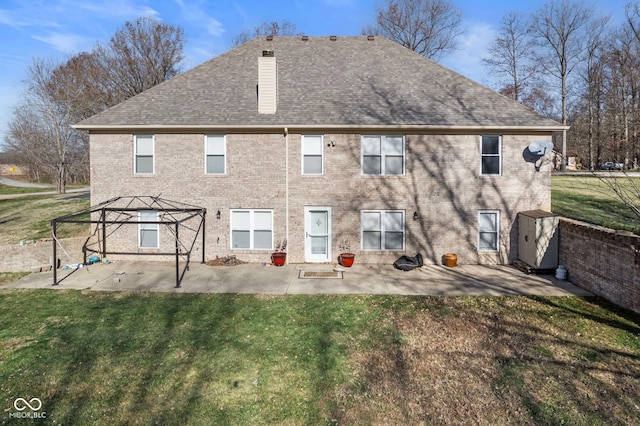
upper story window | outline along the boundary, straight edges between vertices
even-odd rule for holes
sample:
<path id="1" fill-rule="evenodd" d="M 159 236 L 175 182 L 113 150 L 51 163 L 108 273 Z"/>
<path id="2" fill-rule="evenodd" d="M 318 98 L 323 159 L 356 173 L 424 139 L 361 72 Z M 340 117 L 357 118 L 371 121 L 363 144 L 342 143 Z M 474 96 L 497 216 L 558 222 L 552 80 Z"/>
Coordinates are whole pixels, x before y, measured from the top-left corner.
<path id="1" fill-rule="evenodd" d="M 270 210 L 231 210 L 231 249 L 273 249 L 273 212 Z"/>
<path id="2" fill-rule="evenodd" d="M 392 210 L 372 210 L 370 211 L 362 211 L 361 216 L 362 250 L 404 250 L 405 234 L 405 212 Z"/>
<path id="3" fill-rule="evenodd" d="M 154 174 L 154 139 L 153 135 L 135 135 L 134 140 L 134 173 L 139 174 Z"/>
<path id="4" fill-rule="evenodd" d="M 151 174 L 154 170 L 154 163 L 153 156 L 154 146 L 153 135 L 135 135 L 133 139 L 134 163 L 133 165 L 135 174 Z"/>
<path id="5" fill-rule="evenodd" d="M 139 248 L 159 248 L 159 223 L 139 223 Z M 139 211 L 138 216 L 140 222 L 155 222 L 159 221 L 159 216 L 157 211 L 153 210 L 145 210 L 143 211 Z"/>
<path id="6" fill-rule="evenodd" d="M 404 136 L 393 135 L 389 136 L 363 135 L 361 141 L 361 153 L 362 175 L 404 175 L 405 153 L 405 145 Z"/>
<path id="7" fill-rule="evenodd" d="M 322 135 L 302 135 L 302 174 L 309 175 L 319 175 L 323 174 L 323 150 L 324 144 Z"/>
<path id="8" fill-rule="evenodd" d="M 478 211 L 478 250 L 481 251 L 498 252 L 499 230 L 499 211 Z"/>
<path id="9" fill-rule="evenodd" d="M 226 140 L 225 135 L 205 135 L 205 174 L 226 174 Z"/>
<path id="10" fill-rule="evenodd" d="M 481 175 L 501 175 L 501 161 L 502 157 L 501 152 L 501 137 L 496 135 L 483 135 L 481 138 Z"/>

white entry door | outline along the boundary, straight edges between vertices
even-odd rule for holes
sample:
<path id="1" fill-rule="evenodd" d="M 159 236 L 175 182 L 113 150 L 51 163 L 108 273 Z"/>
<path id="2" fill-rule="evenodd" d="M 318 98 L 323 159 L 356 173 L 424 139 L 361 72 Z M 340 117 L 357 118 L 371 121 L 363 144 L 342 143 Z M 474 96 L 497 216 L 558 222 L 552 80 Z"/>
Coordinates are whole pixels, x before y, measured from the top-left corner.
<path id="1" fill-rule="evenodd" d="M 305 262 L 330 262 L 331 258 L 331 207 L 305 207 Z"/>

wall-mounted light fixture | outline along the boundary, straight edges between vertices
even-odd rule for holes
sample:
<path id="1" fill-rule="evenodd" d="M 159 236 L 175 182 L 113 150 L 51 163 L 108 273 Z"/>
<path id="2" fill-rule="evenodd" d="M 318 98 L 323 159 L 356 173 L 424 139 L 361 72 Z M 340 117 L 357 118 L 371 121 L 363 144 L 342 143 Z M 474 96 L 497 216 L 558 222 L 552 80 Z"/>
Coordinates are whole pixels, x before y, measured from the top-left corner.
<path id="1" fill-rule="evenodd" d="M 333 141 L 329 141 L 331 142 L 327 143 L 327 146 L 330 147 L 335 147 L 335 142 Z"/>
<path id="2" fill-rule="evenodd" d="M 413 220 L 418 220 L 419 218 L 417 211 L 415 212 L 414 212 L 413 216 Z"/>
<path id="3" fill-rule="evenodd" d="M 219 209 L 216 214 L 216 218 L 219 220 L 221 217 L 221 213 Z"/>

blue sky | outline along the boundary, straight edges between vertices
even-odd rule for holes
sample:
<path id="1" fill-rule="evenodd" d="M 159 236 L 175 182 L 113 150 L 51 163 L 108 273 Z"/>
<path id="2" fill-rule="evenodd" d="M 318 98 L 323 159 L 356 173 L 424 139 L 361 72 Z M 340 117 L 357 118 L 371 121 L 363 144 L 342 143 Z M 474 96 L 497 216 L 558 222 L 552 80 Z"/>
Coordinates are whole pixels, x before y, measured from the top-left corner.
<path id="1" fill-rule="evenodd" d="M 27 66 L 37 57 L 61 61 L 78 52 L 91 50 L 98 42 L 106 44 L 111 36 L 126 22 L 145 15 L 183 28 L 186 36 L 184 69 L 186 70 L 228 50 L 234 36 L 243 31 L 249 31 L 265 21 L 289 21 L 295 24 L 298 31 L 310 36 L 359 35 L 362 27 L 374 22 L 375 6 L 383 0 L 100 0 L 0 0 L 0 146 L 4 138 L 12 107 L 19 101 Z M 489 85 L 490 81 L 481 60 L 486 54 L 486 48 L 494 39 L 502 17 L 511 11 L 528 12 L 539 8 L 546 1 L 532 0 L 517 2 L 510 0 L 451 0 L 463 11 L 466 34 L 462 39 L 463 49 L 441 61 L 446 66 L 478 82 Z M 624 17 L 624 4 L 629 0 L 610 0 L 594 3 L 602 13 L 611 14 L 617 23 Z"/>

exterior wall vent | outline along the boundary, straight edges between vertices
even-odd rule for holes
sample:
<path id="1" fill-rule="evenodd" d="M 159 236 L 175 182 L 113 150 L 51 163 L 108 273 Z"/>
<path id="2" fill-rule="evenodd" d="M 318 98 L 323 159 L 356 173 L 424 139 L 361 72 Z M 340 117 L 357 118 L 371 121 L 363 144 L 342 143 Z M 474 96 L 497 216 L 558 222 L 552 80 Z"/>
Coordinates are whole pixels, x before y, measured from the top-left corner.
<path id="1" fill-rule="evenodd" d="M 263 52 L 263 56 L 258 57 L 258 114 L 275 114 L 277 110 L 277 76 L 276 59 L 273 51 L 269 50 Z"/>

